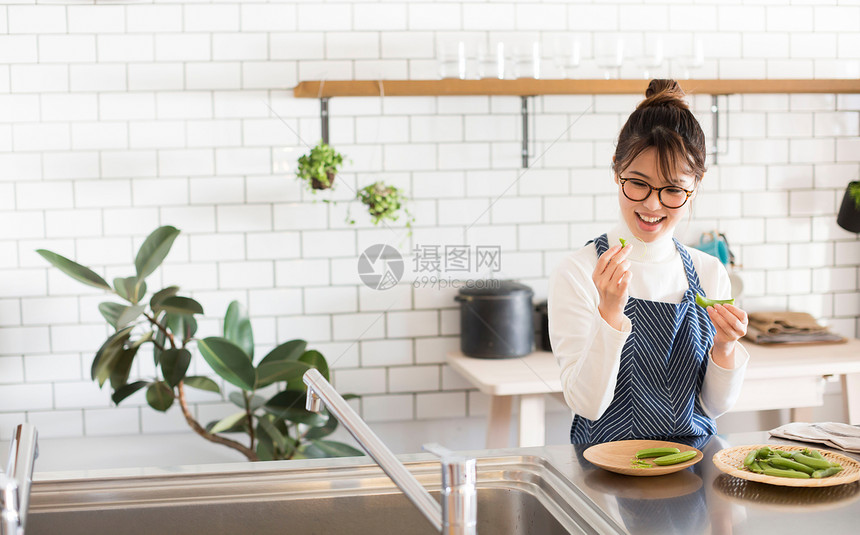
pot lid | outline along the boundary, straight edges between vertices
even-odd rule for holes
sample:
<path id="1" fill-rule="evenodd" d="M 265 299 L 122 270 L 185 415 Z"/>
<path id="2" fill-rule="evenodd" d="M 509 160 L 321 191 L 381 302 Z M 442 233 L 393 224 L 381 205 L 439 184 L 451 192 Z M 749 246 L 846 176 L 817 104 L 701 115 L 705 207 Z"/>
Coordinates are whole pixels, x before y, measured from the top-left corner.
<path id="1" fill-rule="evenodd" d="M 459 295 L 463 296 L 484 297 L 514 296 L 518 294 L 525 294 L 531 297 L 534 293 L 532 288 L 524 284 L 518 283 L 511 280 L 485 279 L 470 281 L 470 286 L 459 289 Z"/>

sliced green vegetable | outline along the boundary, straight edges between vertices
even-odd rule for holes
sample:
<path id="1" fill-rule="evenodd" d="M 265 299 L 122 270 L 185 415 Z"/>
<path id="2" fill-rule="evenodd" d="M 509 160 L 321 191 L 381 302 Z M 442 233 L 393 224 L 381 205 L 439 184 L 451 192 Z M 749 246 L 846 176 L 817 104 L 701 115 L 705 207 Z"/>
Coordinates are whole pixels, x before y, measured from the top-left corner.
<path id="1" fill-rule="evenodd" d="M 697 293 L 695 298 L 696 304 L 704 308 L 705 308 L 719 304 L 734 304 L 734 299 L 727 299 L 721 300 L 709 299 L 704 297 Z"/>
<path id="2" fill-rule="evenodd" d="M 776 468 L 766 468 L 762 471 L 764 475 L 779 477 L 807 479 L 811 477 L 810 475 L 803 472 L 793 470 L 789 470 Z"/>
<path id="3" fill-rule="evenodd" d="M 688 461 L 694 458 L 697 454 L 697 452 L 693 450 L 667 455 L 654 459 L 654 463 L 660 466 L 674 465 Z"/>
<path id="4" fill-rule="evenodd" d="M 627 240 L 623 238 L 619 238 L 619 242 L 621 243 L 622 248 L 622 250 L 625 246 L 626 248 Z"/>
<path id="5" fill-rule="evenodd" d="M 671 447 L 658 447 L 656 448 L 649 448 L 640 450 L 636 452 L 635 457 L 639 459 L 655 457 L 660 457 L 672 454 L 675 454 L 680 452 L 679 448 Z"/>
<path id="6" fill-rule="evenodd" d="M 840 466 L 836 467 L 831 467 L 826 469 L 816 470 L 812 473 L 812 478 L 823 478 L 832 476 L 838 473 L 844 469 Z"/>
<path id="7" fill-rule="evenodd" d="M 805 455 L 801 452 L 797 452 L 792 455 L 793 460 L 797 462 L 812 468 L 816 470 L 829 468 L 834 465 L 826 460 L 822 459 L 818 459 Z"/>
<path id="8" fill-rule="evenodd" d="M 770 463 L 775 467 L 783 469 L 789 469 L 799 471 L 811 475 L 814 473 L 814 469 L 798 462 L 778 456 L 770 459 Z"/>

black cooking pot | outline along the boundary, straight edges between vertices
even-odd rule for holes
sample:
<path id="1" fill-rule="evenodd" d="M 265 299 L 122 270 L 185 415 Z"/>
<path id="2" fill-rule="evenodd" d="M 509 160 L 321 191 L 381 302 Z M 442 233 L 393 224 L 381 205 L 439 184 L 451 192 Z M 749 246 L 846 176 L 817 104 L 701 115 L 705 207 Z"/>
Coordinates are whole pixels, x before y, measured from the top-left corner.
<path id="1" fill-rule="evenodd" d="M 545 300 L 540 302 L 536 306 L 537 320 L 538 322 L 536 332 L 536 345 L 544 351 L 552 351 L 549 335 L 548 318 L 548 302 Z"/>
<path id="2" fill-rule="evenodd" d="M 530 287 L 511 281 L 491 280 L 476 280 L 471 288 L 463 288 L 455 298 L 461 305 L 461 352 L 468 356 L 482 358 L 505 358 L 525 356 L 532 352 L 534 341 L 534 327 L 532 297 L 534 293 Z"/>

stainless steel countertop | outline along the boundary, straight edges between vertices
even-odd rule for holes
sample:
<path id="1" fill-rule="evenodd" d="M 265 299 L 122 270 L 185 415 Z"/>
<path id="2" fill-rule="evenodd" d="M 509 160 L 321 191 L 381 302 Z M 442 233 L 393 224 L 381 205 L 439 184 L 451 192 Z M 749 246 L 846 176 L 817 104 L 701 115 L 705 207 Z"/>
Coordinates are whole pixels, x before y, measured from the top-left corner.
<path id="1" fill-rule="evenodd" d="M 471 451 L 479 460 L 504 455 L 521 455 L 543 458 L 554 473 L 570 482 L 582 496 L 591 501 L 607 521 L 632 534 L 739 534 L 802 533 L 839 535 L 860 532 L 860 482 L 818 489 L 779 487 L 740 480 L 720 472 L 711 460 L 715 452 L 727 447 L 761 443 L 780 444 L 801 444 L 768 437 L 768 433 L 759 432 L 710 437 L 702 444 L 694 444 L 706 454 L 704 460 L 685 470 L 670 475 L 647 477 L 624 476 L 608 472 L 593 465 L 583 458 L 584 446 L 567 445 Z M 257 463 L 232 463 L 175 467 L 62 472 L 37 472 L 33 477 L 35 482 L 77 479 L 121 479 L 153 476 L 251 472 L 332 466 L 360 466 L 373 464 L 367 457 Z M 398 455 L 403 462 L 426 462 L 433 459 L 429 454 Z M 859 460 L 859 455 L 848 455 Z"/>

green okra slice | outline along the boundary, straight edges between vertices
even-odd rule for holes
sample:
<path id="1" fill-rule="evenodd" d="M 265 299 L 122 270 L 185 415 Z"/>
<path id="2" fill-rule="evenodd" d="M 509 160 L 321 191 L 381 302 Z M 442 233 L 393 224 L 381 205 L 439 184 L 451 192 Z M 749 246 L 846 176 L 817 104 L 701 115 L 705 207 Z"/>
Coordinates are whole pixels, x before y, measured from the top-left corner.
<path id="1" fill-rule="evenodd" d="M 812 478 L 823 478 L 832 476 L 840 472 L 843 468 L 840 466 L 836 467 L 832 466 L 832 467 L 826 469 L 816 470 L 812 473 Z"/>
<path id="2" fill-rule="evenodd" d="M 778 468 L 796 470 L 807 474 L 812 475 L 815 470 L 808 466 L 800 463 L 793 460 L 777 456 L 771 459 L 770 460 L 771 465 Z"/>
<path id="3" fill-rule="evenodd" d="M 693 450 L 676 453 L 655 458 L 653 462 L 657 465 L 664 466 L 686 462 L 694 458 L 697 453 Z"/>
<path id="4" fill-rule="evenodd" d="M 811 477 L 810 475 L 806 473 L 793 470 L 774 468 L 765 468 L 762 474 L 771 476 L 780 477 L 794 478 L 807 479 Z"/>
<path id="5" fill-rule="evenodd" d="M 792 455 L 793 460 L 799 463 L 803 464 L 816 470 L 822 469 L 826 469 L 834 466 L 834 464 L 824 459 L 818 459 L 805 455 L 801 452 L 797 452 Z"/>
<path id="6" fill-rule="evenodd" d="M 727 299 L 721 300 L 709 299 L 700 295 L 701 294 L 697 293 L 695 298 L 696 304 L 704 308 L 706 308 L 718 304 L 734 304 L 734 299 Z"/>
<path id="7" fill-rule="evenodd" d="M 655 457 L 661 457 L 667 455 L 679 453 L 681 451 L 677 448 L 673 447 L 659 447 L 657 448 L 649 448 L 640 450 L 636 452 L 635 457 L 639 459 Z"/>

